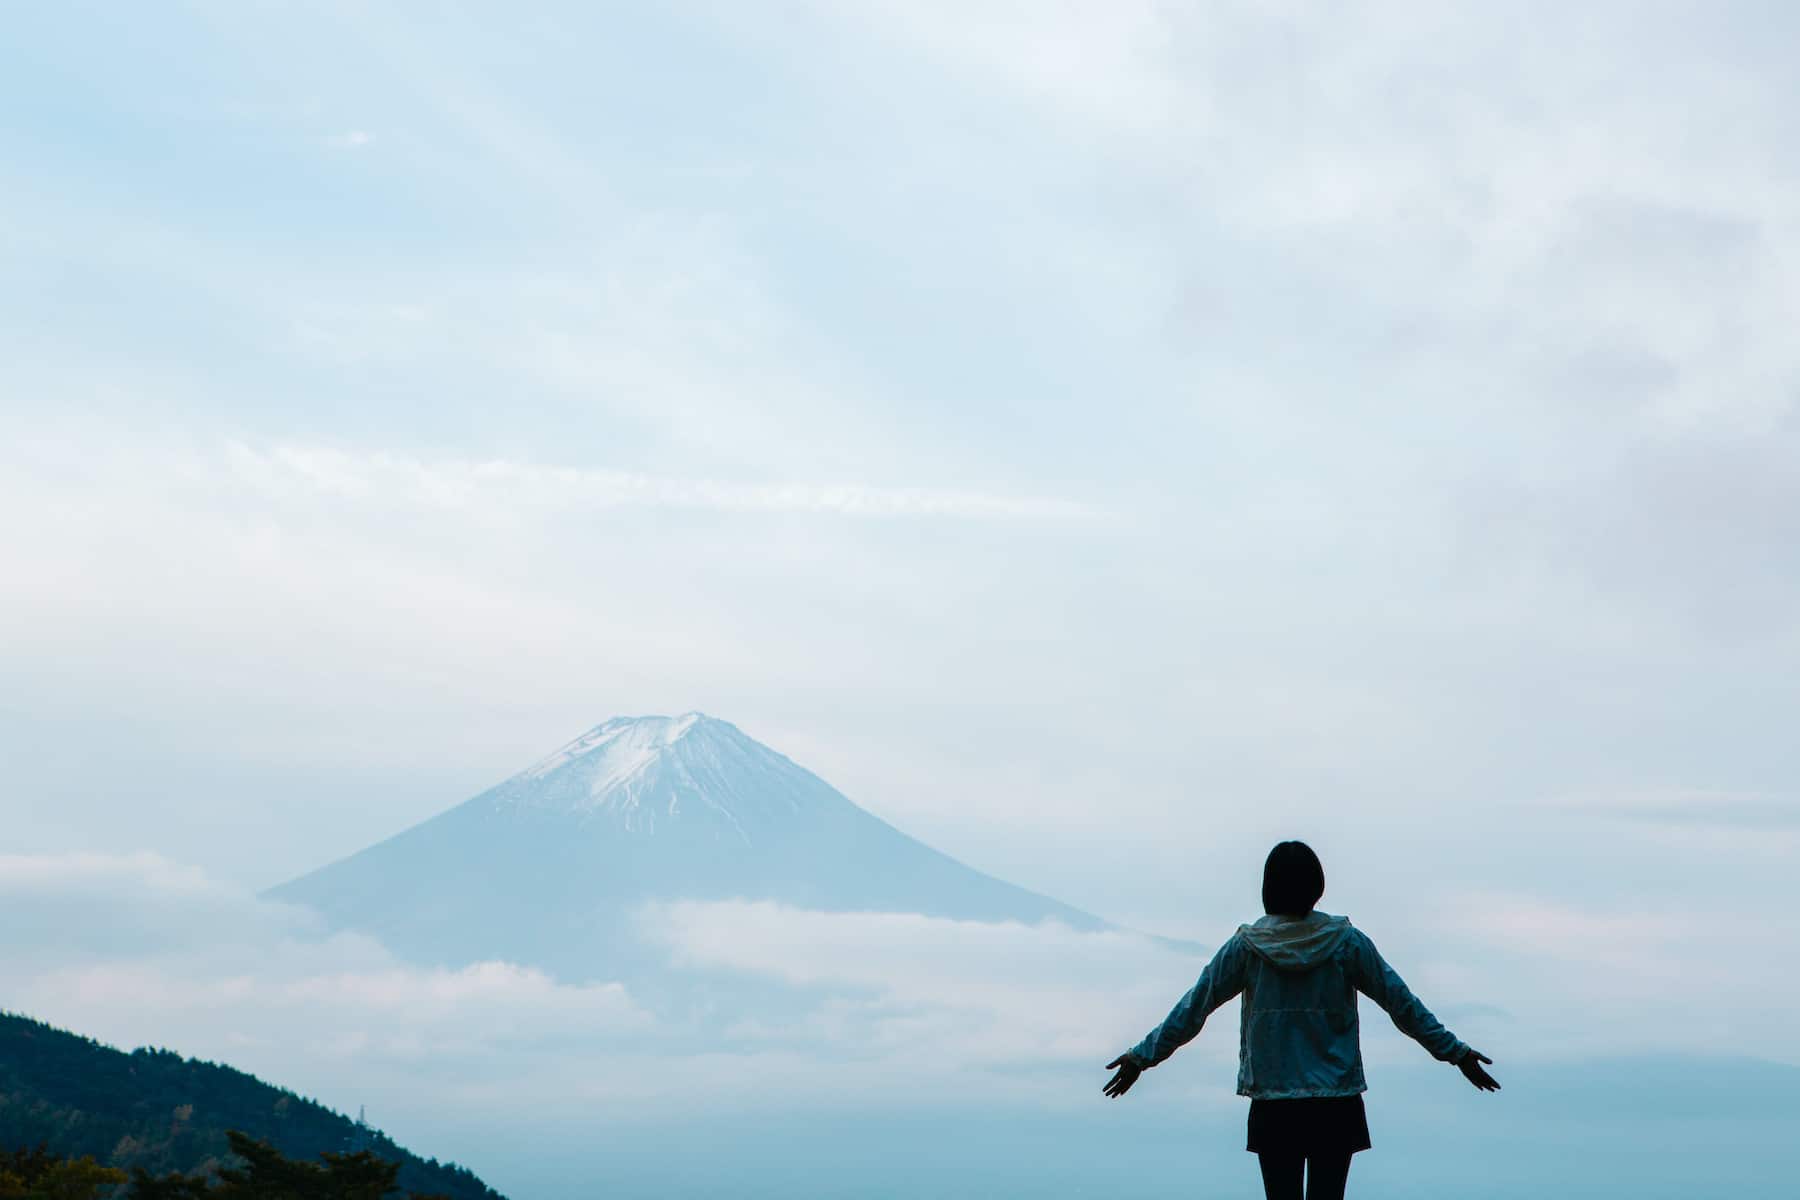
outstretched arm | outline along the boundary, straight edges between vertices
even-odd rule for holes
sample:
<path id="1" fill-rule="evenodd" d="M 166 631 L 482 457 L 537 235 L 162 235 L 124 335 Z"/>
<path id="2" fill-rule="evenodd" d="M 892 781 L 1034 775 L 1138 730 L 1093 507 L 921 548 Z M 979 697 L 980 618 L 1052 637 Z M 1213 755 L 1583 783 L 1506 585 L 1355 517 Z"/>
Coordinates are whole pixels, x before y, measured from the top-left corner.
<path id="1" fill-rule="evenodd" d="M 1459 1040 L 1447 1030 L 1411 991 L 1402 979 L 1381 956 L 1368 936 L 1357 930 L 1351 935 L 1357 939 L 1352 959 L 1355 986 L 1379 1005 L 1403 1033 L 1417 1041 L 1437 1059 L 1457 1064 L 1471 1083 L 1483 1090 L 1498 1090 L 1499 1086 L 1479 1064 L 1493 1061 Z"/>
<path id="2" fill-rule="evenodd" d="M 1165 1060 L 1199 1033 L 1208 1015 L 1243 990 L 1246 952 L 1240 937 L 1234 935 L 1205 967 L 1195 985 L 1177 1003 L 1162 1023 L 1131 1050 L 1107 1064 L 1107 1069 L 1117 1069 L 1116 1073 L 1103 1090 L 1110 1097 L 1122 1096 L 1135 1082 L 1141 1072 Z"/>

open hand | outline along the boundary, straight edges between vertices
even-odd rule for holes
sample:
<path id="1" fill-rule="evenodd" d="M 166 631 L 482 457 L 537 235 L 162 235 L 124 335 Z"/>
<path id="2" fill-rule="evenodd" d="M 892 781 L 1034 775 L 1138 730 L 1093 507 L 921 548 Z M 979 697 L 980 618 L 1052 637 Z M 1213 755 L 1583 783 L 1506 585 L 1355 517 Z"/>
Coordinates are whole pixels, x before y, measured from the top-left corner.
<path id="1" fill-rule="evenodd" d="M 1458 1064 L 1460 1070 L 1473 1086 L 1485 1091 L 1500 1091 L 1500 1086 L 1496 1080 L 1484 1070 L 1481 1064 L 1492 1064 L 1492 1060 L 1471 1048 Z"/>
<path id="2" fill-rule="evenodd" d="M 1121 1097 L 1132 1087 L 1143 1071 L 1129 1054 L 1118 1057 L 1106 1065 L 1106 1069 L 1117 1069 L 1116 1073 L 1103 1089 L 1105 1095 L 1111 1098 Z"/>

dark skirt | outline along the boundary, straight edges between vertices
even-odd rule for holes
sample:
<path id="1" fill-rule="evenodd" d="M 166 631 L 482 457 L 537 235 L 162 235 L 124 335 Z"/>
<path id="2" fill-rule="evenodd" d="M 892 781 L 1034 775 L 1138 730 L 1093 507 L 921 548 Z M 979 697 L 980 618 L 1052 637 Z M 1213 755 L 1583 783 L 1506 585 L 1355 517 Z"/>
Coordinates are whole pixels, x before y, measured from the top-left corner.
<path id="1" fill-rule="evenodd" d="M 1250 1152 L 1288 1156 L 1339 1155 L 1369 1149 L 1371 1144 L 1362 1095 L 1285 1099 L 1252 1099 L 1249 1112 L 1247 1146 Z"/>

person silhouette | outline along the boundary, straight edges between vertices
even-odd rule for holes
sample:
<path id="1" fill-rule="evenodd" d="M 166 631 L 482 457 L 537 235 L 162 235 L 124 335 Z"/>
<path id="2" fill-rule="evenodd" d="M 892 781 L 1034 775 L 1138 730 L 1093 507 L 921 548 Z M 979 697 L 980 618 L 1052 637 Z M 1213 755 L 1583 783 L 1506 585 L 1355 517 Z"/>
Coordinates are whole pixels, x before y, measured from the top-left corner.
<path id="1" fill-rule="evenodd" d="M 1265 862 L 1262 895 L 1265 916 L 1238 929 L 1206 966 L 1197 981 L 1156 1029 L 1105 1067 L 1116 1072 L 1102 1090 L 1107 1097 L 1122 1098 L 1144 1071 L 1162 1062 L 1197 1035 L 1210 1013 L 1241 993 L 1238 1094 L 1250 1097 L 1246 1150 L 1257 1154 L 1267 1200 L 1304 1200 L 1322 1200 L 1343 1200 L 1352 1155 L 1371 1146 L 1362 1095 L 1366 1089 L 1360 1049 L 1356 994 L 1362 992 L 1382 1007 L 1400 1030 L 1416 1040 L 1437 1059 L 1457 1065 L 1469 1082 L 1485 1092 L 1501 1088 L 1482 1066 L 1493 1062 L 1445 1030 L 1380 955 L 1371 940 L 1345 917 L 1319 912 L 1315 906 L 1324 893 L 1324 872 L 1316 853 L 1302 841 L 1277 843 Z"/>

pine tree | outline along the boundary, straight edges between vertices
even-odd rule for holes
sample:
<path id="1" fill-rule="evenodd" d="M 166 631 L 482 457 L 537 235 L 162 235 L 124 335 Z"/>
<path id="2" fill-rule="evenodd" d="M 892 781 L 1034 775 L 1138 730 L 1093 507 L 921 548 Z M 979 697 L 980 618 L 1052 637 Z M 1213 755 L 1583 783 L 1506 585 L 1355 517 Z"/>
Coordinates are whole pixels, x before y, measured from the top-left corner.
<path id="1" fill-rule="evenodd" d="M 369 1150 L 350 1154 L 324 1153 L 329 1194 L 335 1200 L 382 1200 L 388 1193 L 396 1190 L 400 1163 L 381 1160 Z"/>
<path id="2" fill-rule="evenodd" d="M 51 1154 L 41 1142 L 34 1150 L 19 1149 L 0 1159 L 0 1196 L 8 1200 L 95 1200 L 103 1190 L 126 1181 L 126 1172 L 100 1165 L 89 1155 L 74 1160 Z"/>
<path id="3" fill-rule="evenodd" d="M 204 1200 L 209 1194 L 205 1176 L 185 1176 L 175 1171 L 159 1177 L 153 1175 L 141 1168 L 133 1168 L 131 1179 L 130 1200 Z"/>
<path id="4" fill-rule="evenodd" d="M 233 1153 L 244 1161 L 244 1166 L 221 1170 L 218 1175 L 219 1186 L 210 1194 L 218 1200 L 332 1200 L 325 1170 L 318 1166 L 285 1158 L 267 1143 L 233 1130 L 226 1132 Z"/>

